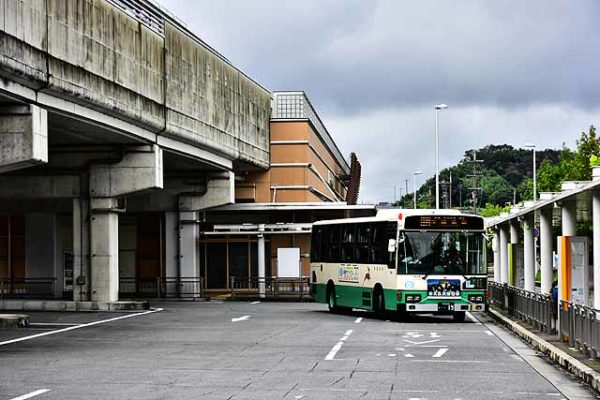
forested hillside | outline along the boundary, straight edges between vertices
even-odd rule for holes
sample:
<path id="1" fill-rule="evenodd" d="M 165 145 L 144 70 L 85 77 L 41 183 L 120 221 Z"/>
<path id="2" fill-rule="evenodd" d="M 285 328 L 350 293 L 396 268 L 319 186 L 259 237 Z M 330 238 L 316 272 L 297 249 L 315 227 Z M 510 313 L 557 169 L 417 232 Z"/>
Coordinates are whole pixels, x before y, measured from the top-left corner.
<path id="1" fill-rule="evenodd" d="M 529 148 L 516 148 L 505 144 L 503 145 L 489 145 L 479 149 L 470 149 L 465 151 L 463 159 L 456 165 L 440 171 L 440 206 L 481 210 L 485 208 L 498 210 L 508 204 L 533 199 L 533 151 Z M 595 127 L 591 126 L 588 132 L 582 132 L 576 149 L 572 150 L 565 146 L 561 150 L 549 149 L 536 149 L 537 181 L 537 191 L 559 191 L 562 180 L 591 180 L 591 165 L 597 163 L 600 155 L 600 147 Z M 420 208 L 428 208 L 435 207 L 435 176 L 427 179 L 418 190 L 417 199 Z M 402 198 L 397 205 L 409 207 L 412 203 L 412 192 Z"/>

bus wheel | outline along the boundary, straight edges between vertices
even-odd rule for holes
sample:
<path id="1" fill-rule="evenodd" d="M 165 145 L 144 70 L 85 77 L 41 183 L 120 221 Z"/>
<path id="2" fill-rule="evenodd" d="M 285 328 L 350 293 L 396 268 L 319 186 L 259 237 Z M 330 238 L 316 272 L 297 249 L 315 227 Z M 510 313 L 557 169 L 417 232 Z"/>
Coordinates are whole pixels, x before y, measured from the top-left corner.
<path id="1" fill-rule="evenodd" d="M 338 312 L 338 308 L 336 302 L 335 289 L 336 288 L 332 285 L 328 287 L 327 294 L 327 300 L 328 308 L 329 312 L 334 313 Z"/>
<path id="2" fill-rule="evenodd" d="M 453 320 L 456 322 L 464 322 L 465 320 L 466 312 L 462 311 L 464 312 L 454 312 L 453 315 Z"/>
<path id="3" fill-rule="evenodd" d="M 385 315 L 385 306 L 383 294 L 381 289 L 375 289 L 373 296 L 373 309 L 377 318 L 383 319 Z"/>

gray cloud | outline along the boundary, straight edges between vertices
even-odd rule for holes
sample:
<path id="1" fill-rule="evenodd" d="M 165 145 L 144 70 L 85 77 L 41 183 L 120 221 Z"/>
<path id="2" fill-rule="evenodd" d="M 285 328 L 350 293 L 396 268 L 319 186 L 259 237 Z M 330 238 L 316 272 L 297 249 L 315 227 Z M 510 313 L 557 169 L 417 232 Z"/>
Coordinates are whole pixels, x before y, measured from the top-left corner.
<path id="1" fill-rule="evenodd" d="M 447 102 L 451 107 L 442 114 L 441 166 L 445 167 L 460 160 L 465 150 L 491 144 L 509 143 L 517 147 L 528 141 L 544 147 L 560 147 L 563 142 L 573 145 L 580 132 L 597 123 L 600 110 L 600 69 L 596 67 L 600 46 L 600 25 L 595 17 L 600 14 L 600 2 L 589 0 L 478 1 L 426 0 L 415 2 L 387 0 L 304 0 L 300 2 L 269 0 L 162 0 L 166 7 L 185 21 L 192 30 L 256 80 L 271 90 L 305 90 L 344 154 L 356 150 L 363 165 L 362 201 L 393 200 L 393 185 L 404 188 L 404 181 L 417 169 L 424 170 L 422 180 L 434 174 L 435 161 L 433 151 L 434 123 L 433 104 Z"/>
<path id="2" fill-rule="evenodd" d="M 600 10 L 600 3 L 591 0 L 578 2 L 537 0 L 519 1 L 422 1 L 418 2 L 310 0 L 299 2 L 232 0 L 228 1 L 164 0 L 165 5 L 186 20 L 192 29 L 270 89 L 303 88 L 326 107 L 347 113 L 393 105 L 404 107 L 433 104 L 440 99 L 460 105 L 494 105 L 509 107 L 551 102 L 567 102 L 589 107 L 600 103 L 600 69 L 595 68 L 596 57 L 600 52 L 600 26 L 595 18 Z"/>

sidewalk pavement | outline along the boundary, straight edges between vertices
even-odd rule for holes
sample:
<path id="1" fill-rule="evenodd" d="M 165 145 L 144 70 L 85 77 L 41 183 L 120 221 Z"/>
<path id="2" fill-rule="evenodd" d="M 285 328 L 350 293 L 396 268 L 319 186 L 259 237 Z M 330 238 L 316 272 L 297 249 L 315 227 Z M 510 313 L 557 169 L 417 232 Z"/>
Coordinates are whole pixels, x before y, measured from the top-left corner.
<path id="1" fill-rule="evenodd" d="M 511 316 L 505 311 L 495 307 L 490 307 L 488 313 L 497 321 L 530 344 L 535 349 L 594 389 L 598 393 L 600 393 L 600 360 L 590 359 L 586 356 L 576 349 L 569 347 L 567 343 L 562 342 L 559 338 L 558 334 L 549 334 L 541 332 L 523 321 L 517 320 Z"/>

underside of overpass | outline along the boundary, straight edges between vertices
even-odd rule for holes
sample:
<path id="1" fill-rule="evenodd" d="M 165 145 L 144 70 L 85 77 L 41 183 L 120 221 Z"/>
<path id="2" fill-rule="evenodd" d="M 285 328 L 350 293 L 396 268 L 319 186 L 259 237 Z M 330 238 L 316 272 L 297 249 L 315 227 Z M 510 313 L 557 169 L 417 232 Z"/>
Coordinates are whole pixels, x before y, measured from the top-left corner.
<path id="1" fill-rule="evenodd" d="M 197 277 L 197 226 L 181 222 L 198 219 L 199 211 L 233 202 L 235 173 L 266 168 L 269 162 L 268 145 L 270 93 L 233 66 L 228 61 L 161 10 L 142 0 L 127 3 L 155 16 L 152 22 L 122 8 L 125 3 L 90 0 L 70 3 L 57 0 L 18 0 L 4 4 L 0 27 L 0 279 L 5 281 L 2 295 L 52 290 L 54 297 L 84 301 L 113 302 L 119 299 L 119 278 L 180 276 Z M 25 24 L 15 24 L 11 15 Z"/>

